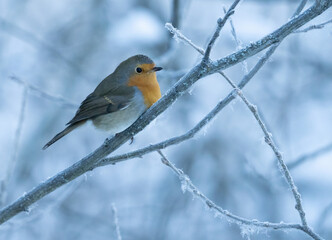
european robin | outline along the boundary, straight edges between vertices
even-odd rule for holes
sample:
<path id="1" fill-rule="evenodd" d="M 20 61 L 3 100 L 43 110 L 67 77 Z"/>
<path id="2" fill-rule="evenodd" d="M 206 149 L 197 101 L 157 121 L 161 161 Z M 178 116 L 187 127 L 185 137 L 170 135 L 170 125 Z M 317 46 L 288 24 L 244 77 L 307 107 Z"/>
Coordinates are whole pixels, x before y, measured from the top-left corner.
<path id="1" fill-rule="evenodd" d="M 64 136 L 91 119 L 95 127 L 113 133 L 121 132 L 131 125 L 139 116 L 160 99 L 161 95 L 160 88 L 156 76 L 156 72 L 163 69 L 160 67 L 156 67 L 154 62 L 148 57 L 144 55 L 135 55 L 120 63 L 113 73 L 108 76 L 102 81 L 91 94 L 89 94 L 81 104 L 74 117 L 65 125 L 69 125 L 64 130 L 59 133 L 42 148 L 45 149 Z"/>

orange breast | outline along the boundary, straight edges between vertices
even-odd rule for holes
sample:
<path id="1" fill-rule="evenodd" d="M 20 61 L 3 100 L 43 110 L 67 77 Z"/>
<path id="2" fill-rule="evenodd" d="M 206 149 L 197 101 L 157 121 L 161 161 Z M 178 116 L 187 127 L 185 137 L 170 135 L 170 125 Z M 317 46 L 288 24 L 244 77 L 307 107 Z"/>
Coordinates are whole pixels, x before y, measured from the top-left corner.
<path id="1" fill-rule="evenodd" d="M 133 76 L 129 78 L 128 86 L 135 86 L 141 91 L 144 98 L 144 102 L 148 109 L 150 107 L 161 98 L 161 94 L 159 85 L 156 78 L 156 74 L 157 73 L 153 72 L 152 73 L 148 73 L 138 74 Z"/>

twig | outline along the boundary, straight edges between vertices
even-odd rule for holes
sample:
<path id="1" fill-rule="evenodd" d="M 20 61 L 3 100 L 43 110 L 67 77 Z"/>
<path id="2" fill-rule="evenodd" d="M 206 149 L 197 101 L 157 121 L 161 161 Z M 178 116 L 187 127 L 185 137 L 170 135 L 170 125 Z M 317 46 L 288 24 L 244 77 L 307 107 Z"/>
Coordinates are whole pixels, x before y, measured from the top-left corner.
<path id="1" fill-rule="evenodd" d="M 267 36 L 257 41 L 230 55 L 211 63 L 206 66 L 206 64 L 199 63 L 195 66 L 184 76 L 156 103 L 150 108 L 137 120 L 127 129 L 110 139 L 106 139 L 103 145 L 102 145 L 90 154 L 71 166 L 40 184 L 8 206 L 0 211 L 0 225 L 19 213 L 26 210 L 29 206 L 53 191 L 65 184 L 80 176 L 86 172 L 99 161 L 117 149 L 132 137 L 142 130 L 152 121 L 169 107 L 198 80 L 202 78 L 232 66 L 252 56 L 269 47 L 275 43 L 279 42 L 295 30 L 302 26 L 309 21 L 322 13 L 332 5 L 332 0 L 321 0 L 319 5 L 315 5 L 311 7 L 303 13 L 288 22 Z"/>
<path id="2" fill-rule="evenodd" d="M 292 33 L 305 33 L 309 31 L 317 29 L 321 29 L 325 27 L 328 24 L 332 23 L 332 19 L 330 20 L 329 20 L 320 24 L 314 25 L 312 25 L 306 28 L 297 30 Z"/>
<path id="3" fill-rule="evenodd" d="M 235 42 L 236 42 L 237 46 L 237 50 L 241 49 L 242 45 L 242 42 L 238 39 L 235 29 L 232 19 L 231 17 L 229 20 L 229 21 L 231 28 L 231 33 Z M 248 66 L 247 61 L 242 61 L 241 63 L 245 72 L 246 75 L 248 72 Z M 225 8 L 224 11 L 226 11 Z"/>
<path id="4" fill-rule="evenodd" d="M 17 160 L 18 159 L 19 147 L 20 142 L 22 133 L 23 125 L 25 117 L 25 111 L 29 89 L 28 89 L 27 85 L 23 85 L 23 89 L 22 100 L 20 105 L 21 107 L 18 120 L 18 124 L 15 132 L 14 143 L 13 151 L 12 156 L 10 161 L 4 178 L 1 182 L 0 185 L 1 189 L 0 194 L 0 207 L 1 205 L 2 207 L 6 200 L 7 196 L 7 186 L 10 179 L 14 171 Z"/>
<path id="5" fill-rule="evenodd" d="M 191 46 L 196 49 L 199 53 L 204 54 L 204 50 L 202 48 L 198 47 L 194 44 L 193 44 L 191 40 L 186 37 L 177 29 L 170 23 L 166 23 L 165 26 L 165 28 L 169 30 L 174 36 L 177 41 L 177 39 L 181 40 L 185 43 L 186 43 L 190 46 Z"/>
<path id="6" fill-rule="evenodd" d="M 326 153 L 327 152 L 332 151 L 332 143 L 329 144 L 319 149 L 307 154 L 305 154 L 301 156 L 292 162 L 289 163 L 288 166 L 289 169 L 292 169 L 306 162 L 311 159 L 318 157 L 318 156 Z"/>
<path id="7" fill-rule="evenodd" d="M 122 240 L 119 224 L 117 213 L 117 210 L 114 203 L 112 203 L 112 210 L 114 222 L 115 230 L 117 238 L 117 240 Z"/>
<path id="8" fill-rule="evenodd" d="M 229 222 L 238 224 L 240 227 L 244 225 L 248 226 L 252 226 L 259 229 L 260 228 L 275 229 L 273 230 L 280 229 L 298 229 L 304 231 L 304 228 L 300 224 L 290 223 L 279 223 L 263 222 L 256 220 L 250 220 L 236 215 L 224 209 L 217 205 L 211 200 L 204 195 L 192 182 L 188 176 L 180 169 L 176 168 L 174 164 L 170 162 L 160 150 L 158 150 L 159 155 L 161 156 L 161 160 L 163 164 L 170 168 L 178 177 L 181 182 L 181 187 L 183 192 L 187 191 L 191 193 L 195 198 L 199 198 L 207 207 L 215 212 L 215 216 L 225 216 Z"/>
<path id="9" fill-rule="evenodd" d="M 40 96 L 44 98 L 58 103 L 66 107 L 74 108 L 78 108 L 79 105 L 76 104 L 71 102 L 71 101 L 64 98 L 60 96 L 56 96 L 48 93 L 46 91 L 42 90 L 38 87 L 34 85 L 24 81 L 21 79 L 15 76 L 11 76 L 8 78 L 18 83 L 26 86 L 29 90 L 37 92 Z"/>
<path id="10" fill-rule="evenodd" d="M 301 220 L 304 227 L 308 227 L 307 222 L 305 217 L 305 213 L 302 206 L 302 202 L 301 197 L 296 187 L 288 169 L 284 161 L 281 153 L 274 142 L 272 138 L 272 134 L 268 131 L 266 126 L 261 119 L 258 113 L 257 107 L 250 103 L 242 93 L 240 89 L 221 71 L 219 71 L 219 72 L 230 84 L 236 91 L 237 93 L 245 103 L 253 114 L 256 119 L 258 122 L 265 136 L 265 140 L 266 142 L 271 148 L 275 154 L 278 160 L 282 170 L 282 172 L 291 188 L 294 197 L 296 201 L 296 207 L 295 207 L 298 211 L 300 215 Z"/>
<path id="11" fill-rule="evenodd" d="M 219 18 L 217 22 L 217 27 L 206 49 L 205 53 L 203 57 L 203 62 L 207 62 L 209 60 L 210 56 L 211 50 L 217 38 L 219 37 L 221 29 L 222 29 L 225 24 L 227 20 L 234 12 L 235 7 L 237 6 L 240 1 L 241 0 L 235 0 L 228 10 L 223 19 Z"/>
<path id="12" fill-rule="evenodd" d="M 317 228 L 323 228 L 321 227 L 325 224 L 324 223 L 328 217 L 330 214 L 331 216 L 332 210 L 332 202 L 328 204 L 323 210 L 318 219 L 317 224 L 316 223 Z"/>

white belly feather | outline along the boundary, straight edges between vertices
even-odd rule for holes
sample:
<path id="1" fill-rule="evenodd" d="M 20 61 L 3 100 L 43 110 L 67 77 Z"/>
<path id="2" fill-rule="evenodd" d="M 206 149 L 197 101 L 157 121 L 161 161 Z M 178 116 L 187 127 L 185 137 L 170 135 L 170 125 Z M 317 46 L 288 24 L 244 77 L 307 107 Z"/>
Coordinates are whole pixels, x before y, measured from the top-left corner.
<path id="1" fill-rule="evenodd" d="M 107 131 L 113 134 L 118 133 L 124 130 L 137 120 L 138 117 L 147 109 L 144 103 L 144 99 L 140 91 L 137 90 L 135 94 L 132 102 L 125 108 L 121 110 L 104 115 L 95 118 L 92 121 L 95 127 L 99 129 Z"/>

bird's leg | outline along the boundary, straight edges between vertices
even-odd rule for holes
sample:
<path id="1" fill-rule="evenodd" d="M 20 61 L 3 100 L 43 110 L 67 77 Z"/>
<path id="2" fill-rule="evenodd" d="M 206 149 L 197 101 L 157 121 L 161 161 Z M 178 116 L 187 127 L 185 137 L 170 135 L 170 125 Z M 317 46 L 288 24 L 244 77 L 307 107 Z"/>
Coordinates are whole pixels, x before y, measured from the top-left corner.
<path id="1" fill-rule="evenodd" d="M 129 146 L 130 145 L 133 143 L 134 139 L 133 135 L 130 140 Z"/>

